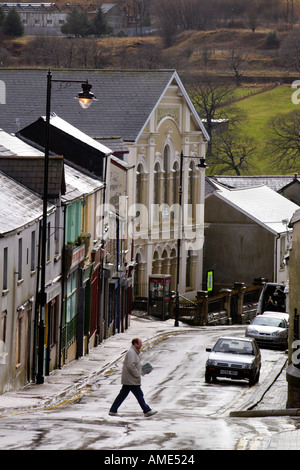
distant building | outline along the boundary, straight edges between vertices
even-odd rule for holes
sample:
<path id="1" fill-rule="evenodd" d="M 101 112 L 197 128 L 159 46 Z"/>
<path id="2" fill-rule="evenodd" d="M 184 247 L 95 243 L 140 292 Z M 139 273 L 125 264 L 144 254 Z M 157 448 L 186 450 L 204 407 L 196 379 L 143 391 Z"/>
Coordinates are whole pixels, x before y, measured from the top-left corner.
<path id="1" fill-rule="evenodd" d="M 61 35 L 61 28 L 65 22 L 67 14 L 71 10 L 62 9 L 54 3 L 0 3 L 0 6 L 6 14 L 11 10 L 9 9 L 15 8 L 19 15 L 24 26 L 25 35 Z"/>
<path id="2" fill-rule="evenodd" d="M 232 284 L 236 281 L 251 285 L 255 278 L 263 277 L 271 282 L 288 282 L 288 270 L 286 264 L 286 256 L 292 231 L 288 227 L 288 222 L 298 207 L 296 204 L 264 185 L 257 187 L 238 189 L 229 189 L 218 183 L 214 182 L 214 190 L 206 194 L 205 209 L 205 241 L 204 272 L 214 270 L 215 283 L 221 288 Z"/>
<path id="3" fill-rule="evenodd" d="M 10 9 L 15 8 L 19 15 L 23 24 L 26 35 L 62 35 L 61 28 L 66 21 L 67 16 L 74 5 L 67 4 L 59 5 L 51 2 L 45 3 L 20 3 L 8 2 L 6 3 L 0 3 L 0 6 L 6 14 Z M 115 3 L 100 5 L 108 24 L 112 27 L 115 33 L 134 27 L 129 19 L 130 18 L 126 9 L 121 7 Z M 98 6 L 96 5 L 89 5 L 84 8 L 90 20 L 97 14 Z"/>
<path id="4" fill-rule="evenodd" d="M 282 195 L 296 204 L 300 205 L 300 176 L 296 173 L 293 175 L 254 175 L 248 176 L 226 175 L 215 175 L 206 177 L 207 186 L 206 190 L 209 192 L 213 189 L 209 188 L 209 184 L 216 182 L 221 184 L 230 189 L 245 189 L 265 185 Z"/>

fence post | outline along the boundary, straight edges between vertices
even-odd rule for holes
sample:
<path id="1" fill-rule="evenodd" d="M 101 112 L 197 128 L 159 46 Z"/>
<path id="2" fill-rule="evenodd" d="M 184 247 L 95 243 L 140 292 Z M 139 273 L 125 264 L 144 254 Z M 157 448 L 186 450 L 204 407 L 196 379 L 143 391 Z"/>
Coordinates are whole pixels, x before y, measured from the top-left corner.
<path id="1" fill-rule="evenodd" d="M 198 325 L 204 326 L 208 324 L 208 292 L 206 291 L 197 291 L 196 297 L 197 301 L 197 309 L 195 315 L 195 324 Z"/>
<path id="2" fill-rule="evenodd" d="M 237 323 L 240 324 L 242 323 L 243 306 L 244 302 L 244 293 L 246 289 L 245 283 L 241 282 L 235 282 L 234 285 L 234 290 L 235 288 L 238 292 L 237 311 Z"/>
<path id="3" fill-rule="evenodd" d="M 233 323 L 232 322 L 231 313 L 231 307 L 230 309 L 231 301 L 231 297 L 232 289 L 230 289 L 224 288 L 220 290 L 220 294 L 221 293 L 225 294 L 224 307 L 227 313 L 228 323 L 229 324 Z"/>

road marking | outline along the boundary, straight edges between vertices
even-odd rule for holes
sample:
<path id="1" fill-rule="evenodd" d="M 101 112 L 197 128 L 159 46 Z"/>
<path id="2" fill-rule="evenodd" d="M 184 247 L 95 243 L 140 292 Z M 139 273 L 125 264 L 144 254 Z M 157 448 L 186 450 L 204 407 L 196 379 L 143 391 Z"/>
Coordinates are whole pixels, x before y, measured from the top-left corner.
<path id="1" fill-rule="evenodd" d="M 32 408 L 24 410 L 21 410 L 13 412 L 1 414 L 0 417 L 1 418 L 12 416 L 19 415 L 31 412 L 45 411 L 49 411 L 56 410 L 60 408 L 64 408 L 77 401 L 83 397 L 91 388 L 91 386 L 85 386 L 84 388 L 75 394 L 68 398 L 54 405 L 42 407 L 40 408 Z"/>

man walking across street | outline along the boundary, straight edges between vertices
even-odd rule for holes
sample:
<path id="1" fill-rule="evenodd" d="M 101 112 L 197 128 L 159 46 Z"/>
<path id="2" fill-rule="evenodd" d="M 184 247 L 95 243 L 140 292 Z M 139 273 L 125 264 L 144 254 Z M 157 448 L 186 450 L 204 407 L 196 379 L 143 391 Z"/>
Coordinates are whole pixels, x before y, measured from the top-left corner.
<path id="1" fill-rule="evenodd" d="M 140 355 L 140 350 L 142 346 L 142 342 L 140 338 L 133 338 L 131 347 L 126 354 L 123 365 L 121 381 L 122 385 L 120 392 L 114 401 L 108 414 L 112 416 L 118 416 L 117 410 L 131 391 L 136 398 L 144 413 L 144 416 L 148 417 L 154 415 L 157 411 L 152 410 L 145 402 L 143 393 L 141 387 L 141 377 L 142 369 Z"/>

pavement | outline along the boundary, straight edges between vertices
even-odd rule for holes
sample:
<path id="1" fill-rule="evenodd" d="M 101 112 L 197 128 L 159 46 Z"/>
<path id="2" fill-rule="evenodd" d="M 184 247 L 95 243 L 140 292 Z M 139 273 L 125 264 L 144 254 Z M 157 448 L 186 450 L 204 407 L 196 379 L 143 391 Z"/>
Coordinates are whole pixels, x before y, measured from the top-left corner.
<path id="1" fill-rule="evenodd" d="M 60 369 L 53 370 L 49 376 L 45 376 L 44 383 L 40 384 L 31 383 L 18 390 L 0 394 L 0 417 L 27 412 L 31 410 L 53 408 L 67 405 L 79 399 L 90 386 L 98 375 L 102 373 L 109 373 L 115 363 L 119 361 L 126 353 L 133 337 L 141 337 L 143 341 L 143 348 L 145 349 L 152 344 L 172 335 L 178 334 L 196 328 L 180 322 L 178 327 L 174 327 L 174 320 L 170 319 L 163 322 L 153 318 L 131 315 L 129 328 L 124 332 L 115 334 L 104 341 L 96 347 L 92 348 L 88 354 L 65 365 Z M 287 395 L 286 368 L 287 362 L 287 356 L 281 355 L 275 363 L 271 373 L 268 377 L 252 387 L 253 391 L 246 400 L 236 404 L 228 416 L 249 419 L 260 417 L 289 416 L 300 417 L 300 409 L 286 409 Z M 264 450 L 300 449 L 300 431 L 296 429 L 275 434 L 264 445 Z"/>

